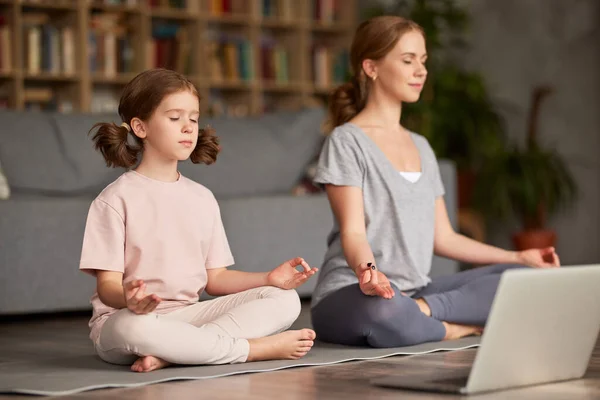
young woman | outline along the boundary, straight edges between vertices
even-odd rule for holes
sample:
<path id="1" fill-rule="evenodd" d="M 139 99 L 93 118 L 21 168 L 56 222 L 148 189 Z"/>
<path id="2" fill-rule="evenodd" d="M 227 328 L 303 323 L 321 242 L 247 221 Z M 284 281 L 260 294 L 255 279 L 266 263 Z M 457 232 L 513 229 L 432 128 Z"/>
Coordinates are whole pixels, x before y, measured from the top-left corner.
<path id="1" fill-rule="evenodd" d="M 414 22 L 395 16 L 382 16 L 366 21 L 357 28 L 351 48 L 352 82 L 342 85 L 333 93 L 329 106 L 331 131 L 322 150 L 315 181 L 325 185 L 335 222 L 328 240 L 328 248 L 312 303 L 313 326 L 320 340 L 343 344 L 382 347 L 406 346 L 424 342 L 447 340 L 480 333 L 485 322 L 502 272 L 510 268 L 559 266 L 559 260 L 553 248 L 511 252 L 477 242 L 455 232 L 451 227 L 443 199 L 444 191 L 435 155 L 426 139 L 400 125 L 402 103 L 418 101 L 427 76 L 425 39 L 422 29 Z M 478 264 L 496 264 L 433 280 L 428 277 L 433 252 L 441 256 Z"/>

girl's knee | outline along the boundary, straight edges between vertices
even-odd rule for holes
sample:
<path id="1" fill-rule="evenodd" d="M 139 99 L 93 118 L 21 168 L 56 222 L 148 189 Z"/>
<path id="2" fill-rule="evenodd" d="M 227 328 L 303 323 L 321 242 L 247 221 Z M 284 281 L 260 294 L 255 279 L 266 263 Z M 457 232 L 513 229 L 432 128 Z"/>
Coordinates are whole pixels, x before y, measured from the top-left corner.
<path id="1" fill-rule="evenodd" d="M 291 312 L 297 312 L 299 315 L 301 308 L 301 304 L 299 296 L 297 292 L 293 289 L 286 290 L 275 287 L 268 287 L 267 295 L 264 297 L 277 299 L 278 304 L 279 304 L 287 310 Z"/>
<path id="2" fill-rule="evenodd" d="M 134 313 L 127 309 L 119 311 L 114 317 L 113 321 L 108 320 L 105 324 L 104 330 L 111 330 L 105 333 L 112 338 L 112 341 L 119 342 L 124 345 L 135 345 L 145 340 L 144 338 L 148 337 L 151 332 L 156 330 L 157 319 L 157 315 L 152 313 L 139 315 Z"/>

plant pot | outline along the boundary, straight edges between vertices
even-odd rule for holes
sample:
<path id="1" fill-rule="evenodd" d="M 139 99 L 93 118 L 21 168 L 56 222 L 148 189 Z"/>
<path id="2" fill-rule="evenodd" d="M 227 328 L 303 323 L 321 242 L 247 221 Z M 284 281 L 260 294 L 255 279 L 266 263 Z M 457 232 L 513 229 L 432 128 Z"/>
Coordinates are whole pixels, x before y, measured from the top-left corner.
<path id="1" fill-rule="evenodd" d="M 475 174 L 472 170 L 466 169 L 460 169 L 457 174 L 458 182 L 458 205 L 459 209 L 466 209 L 471 208 L 472 202 L 472 195 L 475 183 Z"/>
<path id="2" fill-rule="evenodd" d="M 512 239 L 516 250 L 520 251 L 535 248 L 554 247 L 556 242 L 556 232 L 552 230 L 540 229 L 535 230 L 526 230 L 514 234 Z"/>

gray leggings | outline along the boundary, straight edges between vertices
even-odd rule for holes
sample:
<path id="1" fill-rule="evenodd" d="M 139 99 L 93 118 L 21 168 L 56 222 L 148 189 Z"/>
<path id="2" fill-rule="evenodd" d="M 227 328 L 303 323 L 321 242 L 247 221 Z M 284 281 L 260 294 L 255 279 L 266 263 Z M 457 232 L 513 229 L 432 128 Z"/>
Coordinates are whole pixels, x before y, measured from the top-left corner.
<path id="1" fill-rule="evenodd" d="M 465 271 L 448 276 L 434 278 L 431 283 L 410 297 L 403 295 L 395 288 L 395 296 L 391 299 L 364 295 L 357 284 L 350 285 L 330 294 L 321 300 L 311 311 L 312 323 L 318 339 L 327 342 L 347 345 L 376 347 L 381 348 L 408 346 L 426 342 L 441 341 L 445 335 L 445 328 L 441 321 L 462 324 L 483 326 L 486 322 L 499 282 L 501 275 L 505 270 L 525 267 L 518 265 L 499 264 Z M 431 318 L 421 312 L 415 300 L 422 297 L 428 304 L 432 313 Z"/>

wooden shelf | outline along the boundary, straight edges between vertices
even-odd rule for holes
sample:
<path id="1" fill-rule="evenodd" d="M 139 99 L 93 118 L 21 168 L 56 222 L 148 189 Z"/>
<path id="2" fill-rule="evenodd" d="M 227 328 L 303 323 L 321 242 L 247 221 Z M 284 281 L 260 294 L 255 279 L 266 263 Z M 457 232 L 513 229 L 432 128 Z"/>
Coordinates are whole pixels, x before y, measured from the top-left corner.
<path id="1" fill-rule="evenodd" d="M 71 3 L 55 2 L 51 3 L 45 2 L 33 2 L 25 0 L 22 0 L 20 4 L 23 8 L 37 9 L 42 10 L 59 10 L 72 11 L 76 11 L 78 7 L 76 3 Z"/>
<path id="2" fill-rule="evenodd" d="M 241 13 L 210 14 L 209 8 L 220 0 L 188 0 L 194 8 L 188 9 L 149 6 L 148 0 L 138 0 L 136 5 L 107 4 L 103 1 L 79 0 L 66 1 L 0 0 L 0 9 L 11 26 L 12 71 L 0 72 L 0 84 L 8 88 L 14 99 L 9 106 L 19 110 L 25 109 L 24 96 L 28 89 L 51 92 L 53 101 L 71 103 L 75 111 L 90 112 L 112 106 L 115 101 L 114 95 L 139 72 L 153 67 L 158 59 L 178 69 L 185 69 L 188 76 L 196 85 L 204 102 L 230 107 L 255 115 L 265 109 L 264 102 L 271 101 L 274 106 L 286 104 L 308 105 L 320 94 L 327 94 L 332 88 L 315 87 L 313 80 L 313 49 L 315 45 L 335 43 L 335 49 L 349 47 L 356 22 L 357 0 L 344 0 L 344 8 L 333 24 L 311 20 L 311 0 L 299 0 L 288 3 L 292 10 L 278 8 L 279 2 L 272 0 L 274 8 L 263 15 L 263 0 L 243 0 Z M 32 74 L 28 72 L 37 67 L 45 68 L 58 62 L 55 53 L 42 50 L 58 31 L 60 40 L 65 41 L 65 28 L 69 46 L 59 46 L 69 52 L 67 70 L 76 72 L 71 75 L 43 72 Z M 217 75 L 232 76 L 232 67 L 234 75 L 254 76 L 254 80 L 216 80 Z M 286 83 L 263 79 L 263 76 L 277 76 L 277 71 L 286 73 L 290 81 Z M 284 51 L 286 64 L 280 64 L 280 52 Z M 222 74 L 211 74 L 214 68 L 223 68 Z M 60 66 L 65 65 L 65 55 L 60 53 Z M 172 57 L 163 56 L 170 52 L 178 52 Z M 269 68 L 264 68 L 263 62 L 272 63 Z M 121 70 L 137 73 L 114 73 Z M 179 40 L 188 40 L 183 47 Z M 113 71 L 108 76 L 102 71 Z M 55 28 L 46 31 L 46 25 Z M 120 16 L 115 22 L 114 13 Z M 127 48 L 127 53 L 118 53 Z"/>
<path id="3" fill-rule="evenodd" d="M 195 21 L 198 17 L 197 13 L 191 11 L 168 8 L 163 7 L 159 8 L 150 8 L 150 14 L 152 18 L 161 18 L 173 20 L 188 21 Z"/>
<path id="4" fill-rule="evenodd" d="M 225 80 L 223 81 L 212 81 L 208 83 L 208 88 L 213 89 L 239 90 L 240 91 L 250 90 L 257 85 L 253 82 L 230 80 Z"/>
<path id="5" fill-rule="evenodd" d="M 261 89 L 266 92 L 287 93 L 294 93 L 301 92 L 307 85 L 300 82 L 295 82 L 283 83 L 268 81 L 262 81 L 260 84 Z"/>
<path id="6" fill-rule="evenodd" d="M 92 76 L 92 81 L 96 84 L 112 84 L 119 85 L 128 83 L 132 79 L 136 76 L 136 73 L 120 73 L 114 76 L 109 76 L 99 73 L 97 73 Z"/>
<path id="7" fill-rule="evenodd" d="M 66 75 L 59 73 L 58 74 L 46 72 L 41 72 L 36 74 L 26 73 L 24 75 L 24 79 L 29 81 L 50 82 L 75 82 L 79 80 L 80 74 Z"/>
<path id="8" fill-rule="evenodd" d="M 326 23 L 315 21 L 311 22 L 311 28 L 313 32 L 322 33 L 336 33 L 341 34 L 346 33 L 352 28 L 346 24 L 336 23 Z"/>
<path id="9" fill-rule="evenodd" d="M 288 30 L 298 29 L 302 27 L 303 25 L 301 21 L 284 20 L 276 18 L 270 18 L 264 17 L 260 22 L 261 27 L 266 28 Z"/>
<path id="10" fill-rule="evenodd" d="M 338 85 L 334 85 L 329 87 L 317 86 L 313 86 L 313 93 L 316 95 L 329 95 L 337 86 Z"/>
<path id="11" fill-rule="evenodd" d="M 93 3 L 88 6 L 89 10 L 96 11 L 112 12 L 133 13 L 141 13 L 142 9 L 138 6 L 117 5 L 97 3 Z"/>
<path id="12" fill-rule="evenodd" d="M 248 14 L 224 14 L 220 16 L 212 15 L 201 15 L 202 19 L 212 24 L 225 25 L 256 25 L 256 19 L 252 15 Z"/>

